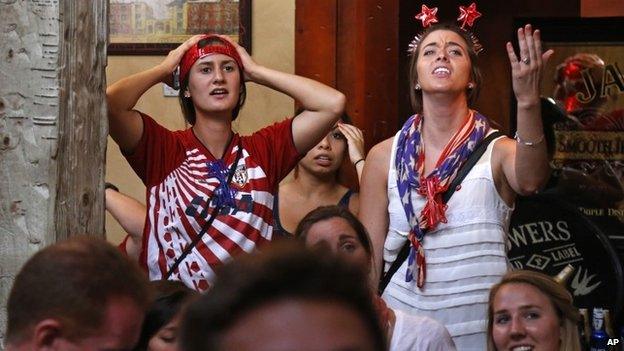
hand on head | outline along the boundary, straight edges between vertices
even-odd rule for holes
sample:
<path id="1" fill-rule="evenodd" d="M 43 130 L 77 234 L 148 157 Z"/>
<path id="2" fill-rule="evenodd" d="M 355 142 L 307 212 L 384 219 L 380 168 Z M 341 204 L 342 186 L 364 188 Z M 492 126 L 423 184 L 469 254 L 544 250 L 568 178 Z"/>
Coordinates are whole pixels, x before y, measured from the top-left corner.
<path id="1" fill-rule="evenodd" d="M 243 64 L 244 76 L 245 81 L 254 81 L 252 72 L 258 67 L 258 64 L 254 61 L 245 48 L 240 45 L 232 40 L 229 36 L 225 35 L 218 35 L 219 37 L 233 45 L 236 49 L 241 58 Z"/>
<path id="2" fill-rule="evenodd" d="M 185 53 L 197 43 L 204 35 L 194 35 L 176 48 L 176 49 L 170 51 L 167 56 L 160 64 L 163 74 L 160 81 L 172 87 L 173 87 L 173 73 L 180 62 Z"/>
<path id="3" fill-rule="evenodd" d="M 512 80 L 513 90 L 519 105 L 537 103 L 539 103 L 540 87 L 540 82 L 543 75 L 543 69 L 554 52 L 552 49 L 542 52 L 542 46 L 540 30 L 533 30 L 531 25 L 528 24 L 518 29 L 518 39 L 520 51 L 520 57 L 518 57 L 514 51 L 512 44 L 509 41 L 506 46 L 512 70 Z"/>
<path id="4" fill-rule="evenodd" d="M 340 131 L 345 137 L 347 141 L 348 150 L 349 158 L 352 164 L 360 160 L 365 158 L 365 149 L 363 131 L 353 125 L 338 122 L 337 126 Z"/>

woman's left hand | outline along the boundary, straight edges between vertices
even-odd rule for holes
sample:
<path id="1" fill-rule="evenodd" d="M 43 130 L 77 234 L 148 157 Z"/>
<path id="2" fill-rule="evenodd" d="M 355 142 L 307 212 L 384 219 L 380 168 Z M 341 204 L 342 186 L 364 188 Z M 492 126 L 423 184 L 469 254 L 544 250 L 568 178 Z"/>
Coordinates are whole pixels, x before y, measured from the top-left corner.
<path id="1" fill-rule="evenodd" d="M 340 131 L 345 137 L 347 141 L 348 151 L 350 160 L 352 164 L 360 160 L 365 158 L 364 147 L 364 141 L 363 132 L 358 128 L 350 124 L 338 123 L 337 125 Z"/>
<path id="2" fill-rule="evenodd" d="M 245 81 L 250 81 L 255 82 L 253 76 L 253 72 L 255 72 L 259 66 L 252 58 L 248 53 L 245 48 L 241 46 L 236 42 L 232 40 L 229 36 L 225 35 L 218 35 L 218 36 L 232 44 L 236 49 L 241 59 L 243 65 L 244 73 L 243 71 Z"/>
<path id="3" fill-rule="evenodd" d="M 543 73 L 543 69 L 554 52 L 552 49 L 542 53 L 542 44 L 539 30 L 533 31 L 531 24 L 528 24 L 518 29 L 518 39 L 520 51 L 520 60 L 516 55 L 510 41 L 506 46 L 512 70 L 512 80 L 513 90 L 519 106 L 525 106 L 539 103 L 540 91 L 540 83 Z"/>

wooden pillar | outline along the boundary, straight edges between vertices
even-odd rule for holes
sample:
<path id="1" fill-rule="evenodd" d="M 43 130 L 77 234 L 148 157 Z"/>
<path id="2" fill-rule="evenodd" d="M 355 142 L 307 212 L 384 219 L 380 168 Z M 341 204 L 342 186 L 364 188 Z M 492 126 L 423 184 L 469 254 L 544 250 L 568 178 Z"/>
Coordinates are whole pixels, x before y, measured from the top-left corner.
<path id="1" fill-rule="evenodd" d="M 54 1 L 33 0 L 0 2 L 0 21 L 3 29 L 0 33 L 0 139 L 0 305 L 4 306 L 14 278 L 24 262 L 39 249 L 69 235 L 85 234 L 103 237 L 104 220 L 103 203 L 103 175 L 106 138 L 105 85 L 107 0 L 79 1 Z M 6 326 L 5 308 L 0 310 L 0 344 L 3 343 Z"/>
<path id="2" fill-rule="evenodd" d="M 106 92 L 106 76 L 105 71 L 107 60 L 106 52 L 108 15 L 106 0 L 92 1 L 62 1 L 63 18 L 60 44 L 59 73 L 60 96 L 59 113 L 59 146 L 56 195 L 57 195 L 54 217 L 57 241 L 72 235 L 84 234 L 104 237 L 104 212 L 103 189 L 106 148 L 108 129 L 105 90 Z"/>

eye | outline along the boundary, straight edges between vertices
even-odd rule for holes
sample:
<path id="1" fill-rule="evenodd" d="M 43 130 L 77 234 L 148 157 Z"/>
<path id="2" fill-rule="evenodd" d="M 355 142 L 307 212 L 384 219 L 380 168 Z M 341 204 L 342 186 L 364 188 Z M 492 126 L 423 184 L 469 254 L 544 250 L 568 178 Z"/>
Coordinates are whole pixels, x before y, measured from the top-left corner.
<path id="1" fill-rule="evenodd" d="M 350 242 L 346 242 L 341 245 L 341 250 L 348 253 L 351 253 L 356 250 L 357 246 Z"/>
<path id="2" fill-rule="evenodd" d="M 332 132 L 331 135 L 334 139 L 341 140 L 345 140 L 346 138 L 342 133 L 335 131 L 337 132 Z"/>
<path id="3" fill-rule="evenodd" d="M 449 53 L 456 56 L 462 56 L 463 54 L 461 50 L 457 49 L 453 49 L 449 50 Z"/>
<path id="4" fill-rule="evenodd" d="M 212 72 L 212 68 L 208 67 L 209 66 L 204 66 L 203 68 L 202 66 L 201 72 L 204 73 L 210 73 Z"/>
<path id="5" fill-rule="evenodd" d="M 224 68 L 225 71 L 227 72 L 231 72 L 235 71 L 235 67 L 232 65 L 226 65 Z"/>
<path id="6" fill-rule="evenodd" d="M 502 325 L 507 323 L 509 321 L 510 317 L 507 315 L 501 314 L 503 315 L 497 315 L 494 319 L 494 323 L 498 325 Z"/>
<path id="7" fill-rule="evenodd" d="M 423 56 L 427 56 L 433 54 L 434 52 L 435 51 L 431 49 L 427 49 L 423 51 Z"/>
<path id="8" fill-rule="evenodd" d="M 540 314 L 536 312 L 527 312 L 525 316 L 526 319 L 538 319 L 540 318 Z"/>

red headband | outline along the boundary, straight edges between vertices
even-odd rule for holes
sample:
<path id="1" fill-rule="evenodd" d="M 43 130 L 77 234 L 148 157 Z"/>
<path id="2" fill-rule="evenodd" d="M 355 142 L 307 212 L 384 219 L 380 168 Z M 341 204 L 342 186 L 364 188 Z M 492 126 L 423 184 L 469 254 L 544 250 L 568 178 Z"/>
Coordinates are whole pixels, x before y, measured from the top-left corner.
<path id="1" fill-rule="evenodd" d="M 188 76 L 190 69 L 197 60 L 209 55 L 217 53 L 227 55 L 235 60 L 240 70 L 243 70 L 243 66 L 241 58 L 236 49 L 230 42 L 216 35 L 205 35 L 200 41 L 206 39 L 217 38 L 221 43 L 198 47 L 199 43 L 195 45 L 185 53 L 180 63 L 180 82 L 184 82 Z"/>

